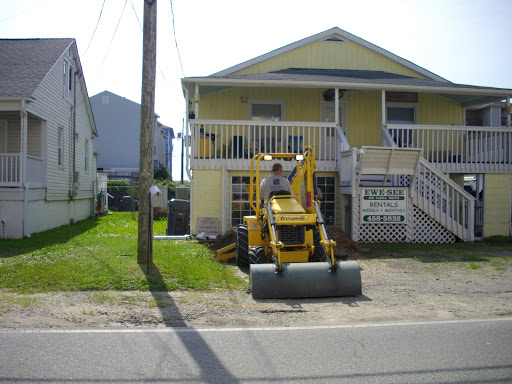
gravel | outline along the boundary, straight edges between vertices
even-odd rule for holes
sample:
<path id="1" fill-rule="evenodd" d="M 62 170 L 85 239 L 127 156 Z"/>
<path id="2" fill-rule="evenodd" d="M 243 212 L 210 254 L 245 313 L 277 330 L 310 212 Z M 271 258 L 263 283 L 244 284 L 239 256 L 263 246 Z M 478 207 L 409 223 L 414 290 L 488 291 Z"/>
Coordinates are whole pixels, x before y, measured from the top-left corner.
<path id="1" fill-rule="evenodd" d="M 385 322 L 444 319 L 477 318 L 512 316 L 512 262 L 509 254 L 501 263 L 483 262 L 472 268 L 468 263 L 428 263 L 410 259 L 365 259 L 363 254 L 358 260 L 361 270 L 363 285 L 363 295 L 359 297 L 281 300 L 253 300 L 249 292 L 218 290 L 211 292 L 64 292 L 21 295 L 0 291 L 0 328 L 9 329 L 40 328 L 67 328 L 188 327 L 306 326 L 313 325 L 349 324 L 365 322 Z M 229 266 L 247 280 L 247 275 L 234 266 Z M 357 255 L 351 255 L 350 259 L 358 259 Z"/>

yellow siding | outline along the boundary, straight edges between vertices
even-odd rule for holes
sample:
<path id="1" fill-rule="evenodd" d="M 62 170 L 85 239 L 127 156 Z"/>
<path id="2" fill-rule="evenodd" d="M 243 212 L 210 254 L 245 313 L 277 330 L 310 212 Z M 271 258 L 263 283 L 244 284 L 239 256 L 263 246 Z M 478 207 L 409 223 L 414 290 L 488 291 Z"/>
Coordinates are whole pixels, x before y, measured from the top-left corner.
<path id="1" fill-rule="evenodd" d="M 193 210 L 193 216 L 191 219 L 191 227 L 192 233 L 195 233 L 196 226 L 198 217 L 212 217 L 218 219 L 219 231 L 221 231 L 222 215 L 222 170 L 194 170 L 193 175 L 193 194 L 192 198 Z"/>
<path id="2" fill-rule="evenodd" d="M 431 125 L 463 125 L 463 119 L 462 115 L 463 113 L 462 106 L 459 104 L 443 97 L 432 94 L 419 94 L 418 99 L 419 103 L 418 120 L 418 124 Z"/>
<path id="3" fill-rule="evenodd" d="M 511 176 L 508 174 L 485 174 L 484 211 L 484 237 L 497 235 L 510 236 L 511 199 Z"/>
<path id="4" fill-rule="evenodd" d="M 238 74 L 244 74 L 265 73 L 287 68 L 341 69 L 356 70 L 375 70 L 384 71 L 421 78 L 425 77 L 385 57 L 356 44 L 350 43 L 315 42 L 305 46 L 283 54 L 235 73 Z"/>
<path id="5" fill-rule="evenodd" d="M 374 91 L 353 91 L 348 99 L 348 139 L 351 147 L 355 147 L 360 148 L 364 145 L 381 146 L 381 134 L 380 130 L 381 124 L 381 93 Z"/>
<path id="6" fill-rule="evenodd" d="M 248 96 L 249 99 L 259 99 L 282 100 L 286 100 L 286 121 L 319 121 L 320 115 L 320 102 L 324 89 L 282 88 L 250 88 L 242 87 L 240 88 L 233 88 L 218 92 L 201 96 L 199 111 L 199 119 L 206 119 L 235 120 L 247 120 L 248 116 L 248 103 L 242 103 L 239 96 Z"/>

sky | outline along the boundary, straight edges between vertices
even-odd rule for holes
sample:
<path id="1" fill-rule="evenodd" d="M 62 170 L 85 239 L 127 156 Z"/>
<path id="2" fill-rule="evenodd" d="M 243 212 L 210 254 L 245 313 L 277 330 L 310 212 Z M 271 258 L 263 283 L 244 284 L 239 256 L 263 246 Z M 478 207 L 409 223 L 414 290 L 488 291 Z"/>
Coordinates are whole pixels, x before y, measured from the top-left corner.
<path id="1" fill-rule="evenodd" d="M 315 1 L 293 0 L 260 0 L 253 2 L 234 0 L 157 0 L 157 60 L 155 112 L 160 116 L 160 122 L 180 133 L 185 115 L 185 106 L 181 82 L 182 77 L 206 76 L 331 28 L 338 27 L 416 64 L 446 79 L 456 83 L 512 89 L 512 42 L 510 28 L 512 17 L 512 0 L 319 0 Z M 143 0 L 0 0 L 0 38 L 76 38 L 89 97 L 106 90 L 140 103 L 142 80 L 142 46 Z M 181 142 L 175 141 L 172 175 L 175 180 L 180 178 L 180 156 Z"/>

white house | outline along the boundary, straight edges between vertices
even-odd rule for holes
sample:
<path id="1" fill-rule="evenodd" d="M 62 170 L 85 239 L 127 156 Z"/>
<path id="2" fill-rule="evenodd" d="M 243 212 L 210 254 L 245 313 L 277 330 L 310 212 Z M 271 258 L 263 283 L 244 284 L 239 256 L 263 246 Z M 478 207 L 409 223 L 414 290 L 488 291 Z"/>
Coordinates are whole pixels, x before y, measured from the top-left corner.
<path id="1" fill-rule="evenodd" d="M 0 234 L 0 238 L 17 238 L 87 218 L 94 213 L 94 203 L 96 184 L 96 161 L 93 151 L 93 140 L 97 133 L 75 40 L 69 39 L 0 39 Z"/>

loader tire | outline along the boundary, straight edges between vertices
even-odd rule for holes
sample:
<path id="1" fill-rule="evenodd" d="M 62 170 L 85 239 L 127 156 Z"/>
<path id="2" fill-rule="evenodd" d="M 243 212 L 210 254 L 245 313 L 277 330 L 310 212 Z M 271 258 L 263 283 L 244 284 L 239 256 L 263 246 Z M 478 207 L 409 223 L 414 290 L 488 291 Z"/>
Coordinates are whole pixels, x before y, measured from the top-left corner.
<path id="1" fill-rule="evenodd" d="M 315 248 L 313 256 L 313 261 L 316 262 L 323 262 L 328 261 L 329 257 L 326 255 L 322 246 L 320 243 L 321 239 L 319 231 L 316 227 L 313 230 L 313 236 L 314 244 Z"/>
<path id="2" fill-rule="evenodd" d="M 240 225 L 237 227 L 236 248 L 236 259 L 237 265 L 241 268 L 247 268 L 249 265 L 248 234 L 248 230 L 246 225 Z"/>
<path id="3" fill-rule="evenodd" d="M 250 248 L 249 253 L 249 260 L 250 264 L 261 264 L 265 263 L 266 259 L 265 251 L 263 246 L 254 246 Z"/>

